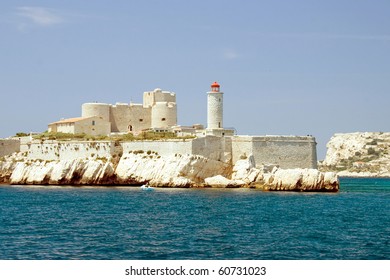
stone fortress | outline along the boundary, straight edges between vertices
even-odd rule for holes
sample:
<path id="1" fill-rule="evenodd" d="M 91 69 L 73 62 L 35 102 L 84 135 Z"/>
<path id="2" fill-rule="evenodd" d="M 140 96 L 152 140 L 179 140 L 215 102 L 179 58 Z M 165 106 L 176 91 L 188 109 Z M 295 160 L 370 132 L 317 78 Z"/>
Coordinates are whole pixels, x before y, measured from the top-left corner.
<path id="1" fill-rule="evenodd" d="M 215 81 L 211 86 L 211 91 L 207 92 L 208 96 L 208 108 L 207 129 L 204 129 L 203 125 L 196 124 L 190 127 L 177 125 L 177 113 L 176 94 L 168 91 L 163 91 L 158 88 L 152 91 L 143 92 L 143 104 L 128 103 L 117 103 L 114 105 L 103 103 L 86 103 L 82 105 L 82 116 L 77 118 L 63 119 L 48 125 L 48 132 L 79 133 L 84 133 L 88 135 L 108 135 L 118 133 L 130 133 L 137 135 L 144 131 L 167 132 L 173 132 L 178 135 L 183 136 L 187 135 L 200 136 L 210 135 L 219 136 L 234 136 L 234 129 L 227 129 L 223 128 L 223 92 L 220 91 L 220 85 Z"/>
<path id="2" fill-rule="evenodd" d="M 196 125 L 185 127 L 177 124 L 176 94 L 158 89 L 144 93 L 143 104 L 117 104 L 87 103 L 82 105 L 82 116 L 48 124 L 51 132 L 82 133 L 93 135 L 139 134 L 147 131 L 168 133 L 160 140 L 149 140 L 144 137 L 136 137 L 131 140 L 123 140 L 128 137 L 110 137 L 103 140 L 83 140 L 85 137 L 60 140 L 28 136 L 0 139 L 0 184 L 75 185 L 123 185 L 134 186 L 146 184 L 157 187 L 246 187 L 277 191 L 338 191 L 339 185 L 337 175 L 333 172 L 321 172 L 317 169 L 316 139 L 311 136 L 252 136 L 236 135 L 235 130 L 225 128 L 223 120 L 223 101 L 224 93 L 220 91 L 220 85 L 214 81 L 207 95 L 207 127 Z M 192 137 L 171 137 L 173 134 Z"/>
<path id="3" fill-rule="evenodd" d="M 254 161 L 255 166 L 278 166 L 282 168 L 317 168 L 316 140 L 311 136 L 276 136 L 272 135 L 260 136 L 253 136 L 235 135 L 235 129 L 224 129 L 223 116 L 223 99 L 224 93 L 220 91 L 220 86 L 216 81 L 211 85 L 211 89 L 207 94 L 207 127 L 205 128 L 201 125 L 194 125 L 190 127 L 181 126 L 177 124 L 177 114 L 176 93 L 157 89 L 143 93 L 143 104 L 128 104 L 118 103 L 114 105 L 99 103 L 86 103 L 82 105 L 82 117 L 62 120 L 49 124 L 49 132 L 82 133 L 93 135 L 107 135 L 121 133 L 129 133 L 138 134 L 144 131 L 167 132 L 172 132 L 179 136 L 191 135 L 196 138 L 190 139 L 141 140 L 121 143 L 121 148 L 123 152 L 136 150 L 153 151 L 161 155 L 178 154 L 199 155 L 222 162 L 228 162 L 233 165 L 239 160 L 251 156 Z M 97 150 L 83 142 L 75 142 L 67 143 L 67 149 L 63 144 L 61 149 L 55 147 L 56 153 L 51 153 L 52 148 L 55 143 L 42 145 L 33 141 L 27 145 L 21 145 L 20 151 L 28 151 L 28 157 L 49 160 L 58 160 L 71 158 L 76 150 L 78 155 L 87 158 L 92 156 L 99 157 L 103 149 Z M 112 142 L 106 150 L 113 151 Z"/>
<path id="4" fill-rule="evenodd" d="M 144 92 L 143 99 L 143 104 L 125 103 L 118 103 L 114 105 L 102 103 L 86 103 L 82 105 L 82 117 L 78 118 L 65 119 L 49 124 L 48 129 L 49 132 L 79 133 L 84 133 L 90 135 L 108 135 L 112 133 L 129 133 L 138 134 L 143 131 L 150 129 L 157 131 L 165 131 L 169 128 L 176 126 L 177 122 L 176 94 L 172 92 L 164 91 L 158 88 L 153 91 Z"/>

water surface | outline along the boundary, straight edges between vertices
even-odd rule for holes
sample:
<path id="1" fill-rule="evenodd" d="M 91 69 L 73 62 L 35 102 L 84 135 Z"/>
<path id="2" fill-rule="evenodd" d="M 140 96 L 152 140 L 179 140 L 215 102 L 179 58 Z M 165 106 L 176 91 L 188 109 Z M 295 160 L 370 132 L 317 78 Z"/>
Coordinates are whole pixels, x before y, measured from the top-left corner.
<path id="1" fill-rule="evenodd" d="M 389 220 L 390 179 L 351 179 L 341 178 L 341 190 L 337 193 L 264 192 L 250 189 L 157 189 L 149 191 L 128 187 L 107 188 L 103 187 L 0 186 L 0 259 L 211 259 L 390 259 L 390 224 Z"/>

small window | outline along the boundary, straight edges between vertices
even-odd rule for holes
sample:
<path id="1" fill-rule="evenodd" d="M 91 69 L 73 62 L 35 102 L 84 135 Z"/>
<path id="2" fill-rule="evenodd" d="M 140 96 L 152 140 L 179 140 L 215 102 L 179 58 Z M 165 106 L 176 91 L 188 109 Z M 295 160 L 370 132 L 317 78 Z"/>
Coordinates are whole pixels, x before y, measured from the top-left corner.
<path id="1" fill-rule="evenodd" d="M 95 121 L 93 119 L 92 124 L 94 127 L 95 125 Z"/>
<path id="2" fill-rule="evenodd" d="M 143 119 L 139 119 L 139 122 L 143 122 Z"/>
<path id="3" fill-rule="evenodd" d="M 163 118 L 160 120 L 165 121 L 166 121 L 166 118 Z"/>
<path id="4" fill-rule="evenodd" d="M 133 131 L 133 129 L 132 125 L 129 125 L 128 128 L 129 131 Z"/>

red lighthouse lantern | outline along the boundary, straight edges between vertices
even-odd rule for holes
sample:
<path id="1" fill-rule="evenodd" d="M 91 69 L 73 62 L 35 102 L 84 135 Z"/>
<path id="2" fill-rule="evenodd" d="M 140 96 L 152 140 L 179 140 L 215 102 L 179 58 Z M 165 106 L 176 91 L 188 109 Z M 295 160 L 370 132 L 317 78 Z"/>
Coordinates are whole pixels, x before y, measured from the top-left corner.
<path id="1" fill-rule="evenodd" d="M 211 86 L 211 91 L 214 92 L 220 92 L 220 85 L 215 81 Z"/>

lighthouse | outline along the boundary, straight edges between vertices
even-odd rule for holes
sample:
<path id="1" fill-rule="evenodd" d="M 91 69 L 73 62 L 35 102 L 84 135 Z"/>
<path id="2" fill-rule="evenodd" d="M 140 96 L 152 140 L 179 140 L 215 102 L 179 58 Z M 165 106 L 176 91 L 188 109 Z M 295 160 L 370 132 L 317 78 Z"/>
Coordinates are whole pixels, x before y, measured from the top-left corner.
<path id="1" fill-rule="evenodd" d="M 223 92 L 220 91 L 220 85 L 216 82 L 214 82 L 211 86 L 211 91 L 207 92 L 208 97 L 207 110 L 207 130 L 222 129 L 223 129 Z"/>

